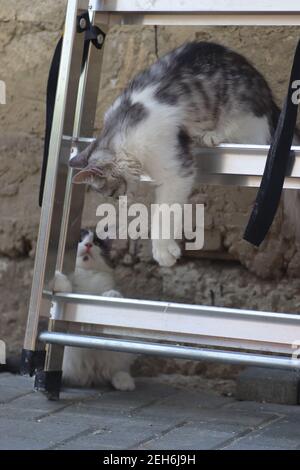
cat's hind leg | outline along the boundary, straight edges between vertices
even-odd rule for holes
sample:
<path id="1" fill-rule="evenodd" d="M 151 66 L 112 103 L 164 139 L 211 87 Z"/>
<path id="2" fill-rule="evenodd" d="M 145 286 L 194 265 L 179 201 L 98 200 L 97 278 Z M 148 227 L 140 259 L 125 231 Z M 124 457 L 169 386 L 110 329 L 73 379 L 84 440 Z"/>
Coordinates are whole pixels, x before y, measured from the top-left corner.
<path id="1" fill-rule="evenodd" d="M 228 120 L 225 129 L 225 133 L 226 137 L 224 142 L 231 143 L 241 144 L 258 145 L 268 145 L 271 140 L 271 136 L 270 125 L 267 116 L 258 117 L 251 113 L 242 114 L 237 117 Z"/>
<path id="2" fill-rule="evenodd" d="M 196 141 L 201 145 L 208 147 L 214 147 L 219 145 L 222 143 L 227 143 L 257 145 L 265 145 L 269 144 L 271 139 L 270 127 L 267 116 L 257 117 L 252 112 L 242 114 L 230 116 L 230 115 L 222 119 L 222 125 L 218 124 L 215 129 L 198 131 L 195 137 Z"/>

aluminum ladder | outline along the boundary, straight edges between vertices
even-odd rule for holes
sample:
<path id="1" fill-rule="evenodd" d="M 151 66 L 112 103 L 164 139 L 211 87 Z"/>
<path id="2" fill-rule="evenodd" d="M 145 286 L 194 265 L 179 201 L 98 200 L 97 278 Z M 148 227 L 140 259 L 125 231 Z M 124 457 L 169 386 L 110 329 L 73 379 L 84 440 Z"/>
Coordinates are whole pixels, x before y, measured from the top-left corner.
<path id="1" fill-rule="evenodd" d="M 84 197 L 84 187 L 71 184 L 72 172 L 67 163 L 74 149 L 81 150 L 93 137 L 93 127 L 103 52 L 90 45 L 85 66 L 81 68 L 85 35 L 77 31 L 78 17 L 88 10 L 90 22 L 106 33 L 111 25 L 300 25 L 300 0 L 254 0 L 250 3 L 242 0 L 172 0 L 68 0 L 65 27 L 44 194 L 44 202 L 42 207 L 27 325 L 22 356 L 23 373 L 36 374 L 36 388 L 44 390 L 52 400 L 59 397 L 64 346 L 76 346 L 161 355 L 172 357 L 295 369 L 300 369 L 300 361 L 291 354 L 300 337 L 300 316 L 287 314 L 128 299 L 115 299 L 83 294 L 53 294 L 45 290 L 46 281 L 53 278 L 55 269 L 68 273 L 74 268 Z M 200 167 L 199 183 L 259 186 L 267 154 L 267 146 L 224 145 L 199 154 Z M 300 189 L 300 147 L 295 149 L 296 158 L 292 171 L 285 181 L 285 187 Z M 37 336 L 40 315 L 50 318 L 48 330 Z M 40 341 L 47 344 L 44 368 L 40 359 L 43 355 L 37 348 Z M 88 325 L 93 325 L 93 333 L 88 335 Z M 79 332 L 83 324 L 87 334 Z"/>

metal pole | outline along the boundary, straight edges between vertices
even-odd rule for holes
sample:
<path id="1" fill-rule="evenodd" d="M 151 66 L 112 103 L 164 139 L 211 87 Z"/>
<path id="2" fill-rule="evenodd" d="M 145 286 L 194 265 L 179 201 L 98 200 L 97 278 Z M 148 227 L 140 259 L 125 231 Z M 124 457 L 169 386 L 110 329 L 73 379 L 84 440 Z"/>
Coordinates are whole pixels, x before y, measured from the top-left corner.
<path id="1" fill-rule="evenodd" d="M 254 354 L 237 352 L 230 352 L 214 350 L 198 349 L 192 347 L 151 343 L 109 338 L 88 336 L 64 333 L 46 332 L 42 332 L 39 337 L 40 341 L 50 344 L 110 350 L 131 353 L 158 355 L 181 358 L 181 359 L 215 361 L 232 364 L 249 365 L 264 367 L 291 369 L 300 369 L 300 360 L 296 359 L 289 359 L 285 357 L 266 356 Z"/>

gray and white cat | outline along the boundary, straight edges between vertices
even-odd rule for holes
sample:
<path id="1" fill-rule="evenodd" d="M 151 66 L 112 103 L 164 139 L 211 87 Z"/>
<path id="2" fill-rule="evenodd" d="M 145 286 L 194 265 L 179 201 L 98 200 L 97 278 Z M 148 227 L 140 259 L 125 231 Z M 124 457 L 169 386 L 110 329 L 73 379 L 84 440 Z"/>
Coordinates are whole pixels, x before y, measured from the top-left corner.
<path id="1" fill-rule="evenodd" d="M 92 386 L 107 382 L 111 383 L 115 389 L 124 391 L 133 390 L 135 386 L 134 380 L 130 373 L 130 368 L 136 358 L 134 354 L 121 353 L 110 351 L 104 351 L 81 348 L 65 347 L 63 363 L 63 380 L 66 384 L 81 386 Z M 107 246 L 105 241 L 99 240 L 92 231 L 83 230 L 81 233 L 81 240 L 78 246 L 75 270 L 73 274 L 68 277 L 59 272 L 56 272 L 53 289 L 56 292 L 72 292 L 90 294 L 113 297 L 122 297 L 121 293 L 115 290 L 115 283 L 112 270 L 105 259 L 107 254 Z"/>
<path id="2" fill-rule="evenodd" d="M 195 144 L 206 147 L 216 146 L 221 143 L 260 144 L 269 144 L 275 129 L 279 115 L 279 110 L 273 99 L 271 91 L 265 79 L 243 56 L 221 45 L 205 42 L 190 42 L 164 56 L 146 70 L 136 76 L 108 110 L 105 115 L 103 129 L 98 139 L 70 161 L 70 166 L 82 170 L 74 176 L 74 183 L 87 183 L 99 191 L 112 194 L 119 190 L 125 179 L 126 184 L 144 173 L 148 174 L 154 181 L 156 186 L 156 203 L 185 203 L 192 189 L 196 172 L 192 151 Z M 159 239 L 152 241 L 153 258 L 162 266 L 172 266 L 180 256 L 180 248 L 174 239 Z M 177 234 L 181 223 L 175 219 L 175 234 Z"/>

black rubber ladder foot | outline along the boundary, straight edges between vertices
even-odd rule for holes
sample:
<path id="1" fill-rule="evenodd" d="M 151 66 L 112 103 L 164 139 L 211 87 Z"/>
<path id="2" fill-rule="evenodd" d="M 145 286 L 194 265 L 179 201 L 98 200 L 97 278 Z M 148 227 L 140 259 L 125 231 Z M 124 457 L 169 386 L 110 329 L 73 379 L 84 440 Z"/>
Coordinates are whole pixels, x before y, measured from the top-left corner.
<path id="1" fill-rule="evenodd" d="M 36 372 L 35 378 L 34 389 L 38 391 L 42 392 L 47 396 L 48 400 L 55 401 L 59 400 L 60 393 L 62 380 L 62 370 L 56 371 L 48 371 L 40 370 Z"/>
<path id="2" fill-rule="evenodd" d="M 45 350 L 38 350 L 34 351 L 25 349 L 23 349 L 21 353 L 20 370 L 20 374 L 23 375 L 27 375 L 32 376 L 39 370 L 44 368 L 45 358 Z"/>

